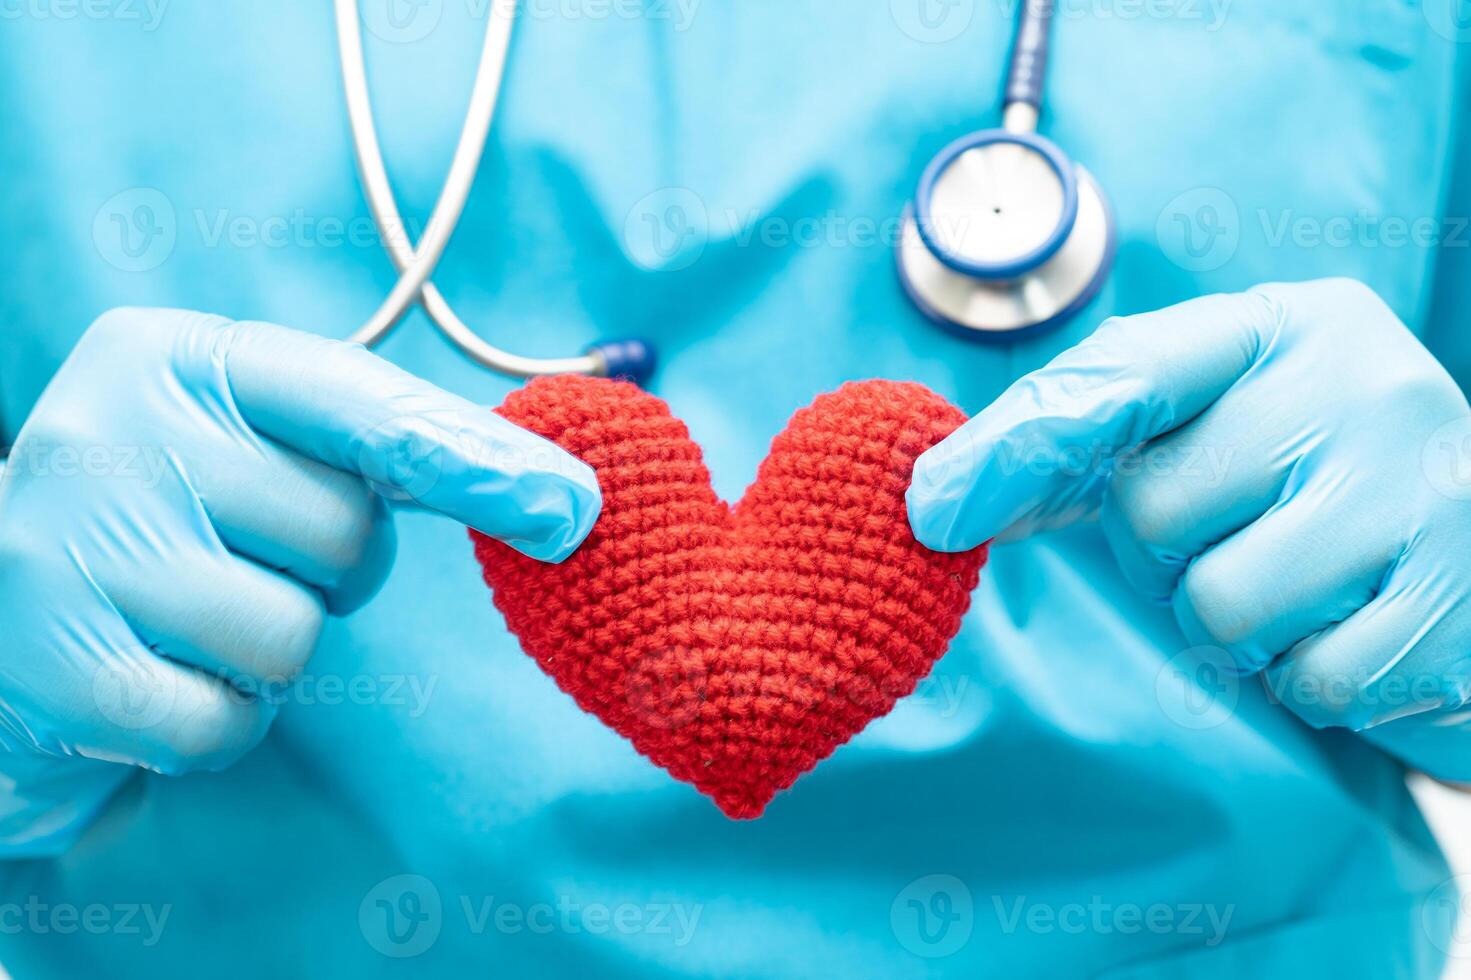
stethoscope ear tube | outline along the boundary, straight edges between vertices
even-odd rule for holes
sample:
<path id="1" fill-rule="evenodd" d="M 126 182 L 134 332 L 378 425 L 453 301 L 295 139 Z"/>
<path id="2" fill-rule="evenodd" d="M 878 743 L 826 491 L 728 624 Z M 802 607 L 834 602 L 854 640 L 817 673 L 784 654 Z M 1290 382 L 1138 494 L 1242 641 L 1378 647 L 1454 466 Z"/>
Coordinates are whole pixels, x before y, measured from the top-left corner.
<path id="1" fill-rule="evenodd" d="M 493 371 L 518 378 L 570 373 L 647 380 L 655 365 L 653 346 L 641 340 L 616 341 L 594 346 L 578 357 L 552 359 L 517 356 L 490 344 L 463 322 L 430 280 L 463 213 L 488 136 L 504 72 L 516 4 L 491 3 L 480 61 L 465 121 L 447 178 L 418 245 L 409 241 L 386 170 L 373 118 L 366 74 L 357 0 L 334 0 L 345 96 L 361 181 L 383 243 L 400 275 L 398 281 L 370 320 L 350 338 L 370 348 L 383 341 L 417 300 L 446 339 L 474 362 Z"/>

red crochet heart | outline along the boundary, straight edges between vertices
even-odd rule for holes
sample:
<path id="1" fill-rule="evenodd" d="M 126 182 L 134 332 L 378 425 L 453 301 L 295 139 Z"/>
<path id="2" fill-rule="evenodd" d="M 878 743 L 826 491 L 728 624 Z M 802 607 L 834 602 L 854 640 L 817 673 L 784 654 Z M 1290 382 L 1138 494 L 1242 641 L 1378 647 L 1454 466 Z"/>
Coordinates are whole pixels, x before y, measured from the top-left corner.
<path id="1" fill-rule="evenodd" d="M 775 795 L 911 692 L 954 639 L 987 553 L 984 547 L 955 556 L 932 552 L 916 542 L 907 523 L 904 496 L 916 457 L 965 421 L 962 413 L 920 385 L 879 381 L 849 384 L 798 412 L 774 443 L 752 486 L 734 510 L 715 497 L 699 448 L 662 401 L 627 383 L 567 376 L 537 380 L 509 396 L 499 414 L 560 444 L 596 469 L 604 500 L 602 515 L 583 546 L 562 565 L 541 564 L 481 535 L 471 534 L 496 605 L 528 654 L 583 708 L 632 741 L 638 752 L 708 795 L 732 818 L 756 818 Z"/>

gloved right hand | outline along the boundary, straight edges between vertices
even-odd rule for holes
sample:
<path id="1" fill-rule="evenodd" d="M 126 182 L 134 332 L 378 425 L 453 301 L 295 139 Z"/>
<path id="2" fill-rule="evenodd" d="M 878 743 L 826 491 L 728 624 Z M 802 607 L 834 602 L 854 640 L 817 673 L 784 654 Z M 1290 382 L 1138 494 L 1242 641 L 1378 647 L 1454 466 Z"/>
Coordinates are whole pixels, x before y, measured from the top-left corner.
<path id="1" fill-rule="evenodd" d="M 69 843 L 134 766 L 170 774 L 226 767 L 261 740 L 275 713 L 269 691 L 292 680 L 314 650 L 327 613 L 345 613 L 368 601 L 386 577 L 396 546 L 385 497 L 414 502 L 465 523 L 538 559 L 560 562 L 580 544 L 599 515 L 601 499 L 593 470 L 552 444 L 486 410 L 407 374 L 359 347 L 278 327 L 174 310 L 121 309 L 104 315 L 89 329 L 35 406 L 0 473 L 0 756 L 0 854 L 52 853 Z"/>

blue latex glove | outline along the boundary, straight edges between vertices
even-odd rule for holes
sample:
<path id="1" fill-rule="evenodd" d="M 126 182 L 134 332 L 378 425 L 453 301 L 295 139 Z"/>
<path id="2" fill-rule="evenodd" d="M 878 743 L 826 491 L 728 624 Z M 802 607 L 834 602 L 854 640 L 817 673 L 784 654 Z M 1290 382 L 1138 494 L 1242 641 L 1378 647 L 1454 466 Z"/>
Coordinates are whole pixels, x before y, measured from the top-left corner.
<path id="1" fill-rule="evenodd" d="M 395 552 L 395 538 L 385 497 L 425 505 L 543 560 L 560 561 L 581 542 L 597 518 L 602 502 L 592 470 L 552 444 L 357 347 L 278 327 L 173 310 L 118 310 L 102 316 L 83 337 L 23 426 L 0 479 L 0 742 L 7 751 L 0 770 L 17 784 L 14 807 L 0 815 L 0 837 L 13 851 L 44 850 L 78 829 L 130 770 L 116 763 L 170 773 L 226 767 L 260 740 L 275 714 L 271 694 L 298 674 L 316 645 L 326 613 L 351 612 L 382 585 Z"/>
<path id="2" fill-rule="evenodd" d="M 1011 386 L 998 400 L 918 461 L 908 499 L 912 524 L 919 541 L 938 550 L 964 550 L 996 536 L 1014 537 L 1096 515 L 1129 583 L 1172 608 L 1188 641 L 1220 648 L 1225 662 L 1248 674 L 1263 671 L 1271 693 L 1313 726 L 1373 730 L 1371 738 L 1433 774 L 1460 780 L 1471 776 L 1471 743 L 1460 724 L 1471 690 L 1471 484 L 1463 469 L 1471 443 L 1471 409 L 1457 385 L 1375 294 L 1352 280 L 1330 280 L 1205 298 L 1150 314 L 1106 321 L 1092 337 Z"/>

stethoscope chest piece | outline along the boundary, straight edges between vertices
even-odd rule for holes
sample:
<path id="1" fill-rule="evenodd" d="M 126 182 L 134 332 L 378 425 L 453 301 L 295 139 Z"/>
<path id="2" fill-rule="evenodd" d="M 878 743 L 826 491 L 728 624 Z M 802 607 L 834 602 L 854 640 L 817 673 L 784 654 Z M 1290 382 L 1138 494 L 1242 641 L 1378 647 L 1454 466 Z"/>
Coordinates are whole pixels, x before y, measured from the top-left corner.
<path id="1" fill-rule="evenodd" d="M 1082 310 L 1103 287 L 1115 256 L 1115 232 L 1111 213 L 1096 179 L 1035 130 L 1041 117 L 1051 23 L 1055 15 L 1055 0 L 1023 0 L 1017 10 L 1017 26 L 1003 96 L 1003 128 L 979 131 L 950 143 L 924 170 L 913 201 L 904 211 L 897 261 L 903 287 L 920 311 L 941 325 L 973 340 L 1008 340 L 1056 326 Z"/>
<path id="2" fill-rule="evenodd" d="M 1096 181 L 1049 140 L 1031 133 L 994 128 L 965 136 L 946 147 L 925 169 L 913 204 L 905 210 L 898 260 L 903 286 L 917 306 L 935 322 L 975 339 L 1011 339 L 1061 323 L 1088 303 L 1106 280 L 1115 250 L 1111 214 Z"/>

